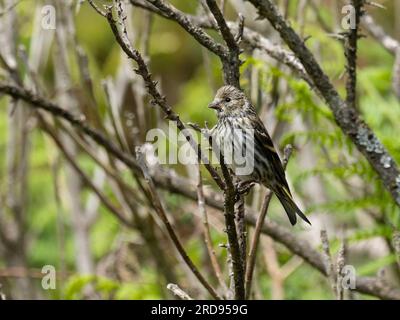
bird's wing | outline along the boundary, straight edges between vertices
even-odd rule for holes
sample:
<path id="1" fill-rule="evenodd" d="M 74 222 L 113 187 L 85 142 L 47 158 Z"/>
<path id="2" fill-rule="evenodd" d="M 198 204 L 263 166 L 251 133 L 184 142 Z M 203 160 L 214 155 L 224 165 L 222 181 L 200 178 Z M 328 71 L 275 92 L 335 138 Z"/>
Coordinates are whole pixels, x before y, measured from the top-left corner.
<path id="1" fill-rule="evenodd" d="M 286 180 L 285 173 L 280 158 L 266 129 L 264 125 L 261 120 L 257 117 L 255 121 L 254 129 L 255 129 L 254 133 L 255 145 L 260 147 L 259 151 L 266 160 L 274 173 L 278 184 L 285 189 L 289 196 L 291 195 L 288 184 Z M 270 186 L 273 187 L 273 185 Z"/>
<path id="2" fill-rule="evenodd" d="M 254 122 L 255 132 L 254 131 L 255 145 L 259 146 L 261 155 L 269 163 L 269 168 L 274 176 L 274 181 L 270 183 L 267 180 L 266 183 L 276 195 L 284 207 L 292 225 L 296 224 L 296 214 L 300 216 L 306 222 L 311 225 L 310 221 L 306 217 L 296 204 L 293 199 L 286 179 L 284 169 L 271 139 L 265 127 L 261 121 L 257 116 Z"/>

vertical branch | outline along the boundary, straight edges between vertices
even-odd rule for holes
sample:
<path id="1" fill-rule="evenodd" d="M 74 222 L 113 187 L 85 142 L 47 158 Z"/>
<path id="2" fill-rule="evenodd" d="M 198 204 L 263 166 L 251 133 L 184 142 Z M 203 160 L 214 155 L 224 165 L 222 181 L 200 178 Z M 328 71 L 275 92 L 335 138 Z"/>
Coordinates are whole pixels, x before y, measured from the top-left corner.
<path id="1" fill-rule="evenodd" d="M 225 164 L 222 155 L 220 161 L 221 163 L 221 167 L 227 188 L 224 191 L 224 213 L 227 236 L 228 234 L 229 249 L 231 257 L 232 269 L 234 284 L 234 298 L 237 300 L 241 300 L 245 299 L 244 276 L 244 272 L 243 265 L 236 227 L 235 218 L 235 207 L 237 191 L 232 181 L 232 178 Z"/>
<path id="2" fill-rule="evenodd" d="M 343 300 L 344 298 L 344 294 L 343 279 L 342 270 L 345 265 L 346 261 L 347 245 L 346 239 L 343 239 L 343 240 L 340 247 L 337 259 L 337 268 L 336 272 L 337 276 L 336 285 L 337 292 L 336 295 L 338 300 Z"/>
<path id="3" fill-rule="evenodd" d="M 239 194 L 239 199 L 236 206 L 237 206 L 236 211 L 237 226 L 238 240 L 240 250 L 240 254 L 242 262 L 243 270 L 246 270 L 247 238 L 246 226 L 245 217 L 245 201 L 244 196 L 243 194 Z"/>
<path id="4" fill-rule="evenodd" d="M 59 22 L 55 32 L 55 43 L 54 60 L 57 66 L 54 71 L 55 85 L 57 92 L 57 99 L 61 107 L 67 110 L 75 111 L 79 111 L 79 105 L 75 95 L 69 89 L 72 85 L 73 81 L 71 73 L 71 64 L 68 56 L 71 48 L 74 44 L 70 15 L 74 14 L 70 11 L 74 9 L 66 3 L 58 1 L 52 3 L 56 6 L 57 18 Z M 90 224 L 84 206 L 84 202 L 80 196 L 83 189 L 82 177 L 69 161 L 65 168 L 66 177 L 67 195 L 69 197 L 68 206 L 71 213 L 72 231 L 73 229 L 75 248 L 75 261 L 78 272 L 85 274 L 90 274 L 94 273 L 94 262 L 91 250 L 90 237 Z M 76 158 L 78 154 L 76 147 L 72 140 L 65 136 L 60 136 L 61 141 L 72 158 Z"/>
<path id="5" fill-rule="evenodd" d="M 356 99 L 357 77 L 357 45 L 359 37 L 358 29 L 359 30 L 360 19 L 363 13 L 363 8 L 364 0 L 352 0 L 352 4 L 355 10 L 355 27 L 350 29 L 347 35 L 345 43 L 345 55 L 347 59 L 347 67 L 348 77 L 346 85 L 346 90 L 347 94 L 346 101 L 349 107 L 356 108 Z"/>
<path id="6" fill-rule="evenodd" d="M 245 298 L 244 275 L 245 270 L 246 246 L 244 219 L 244 199 L 238 192 L 232 180 L 232 178 L 225 164 L 222 155 L 220 158 L 221 166 L 226 186 L 225 190 L 224 209 L 225 222 L 229 245 L 229 249 L 231 257 L 234 286 L 234 298 L 242 300 Z M 241 62 L 239 57 L 240 53 L 240 49 L 238 43 L 242 37 L 244 18 L 240 18 L 239 34 L 235 37 L 230 30 L 222 13 L 215 0 L 205 0 L 216 21 L 219 30 L 229 50 L 220 56 L 223 67 L 225 83 L 240 88 L 240 69 Z M 235 203 L 238 198 L 240 199 L 238 207 L 238 231 L 235 221 Z M 238 232 L 239 230 L 240 238 L 238 238 Z"/>
<path id="7" fill-rule="evenodd" d="M 225 184 L 224 193 L 224 212 L 226 231 L 228 238 L 228 264 L 231 269 L 230 273 L 231 281 L 230 287 L 233 287 L 234 295 L 234 299 L 239 300 L 245 299 L 244 276 L 244 263 L 242 259 L 235 220 L 235 203 L 240 195 L 233 182 L 232 177 L 225 163 L 223 154 L 220 151 L 217 144 L 213 143 L 212 137 L 207 130 L 205 134 L 212 148 L 217 155 L 219 155 L 219 160 Z M 244 219 L 244 206 L 242 209 L 242 215 Z"/>
<path id="8" fill-rule="evenodd" d="M 336 297 L 337 293 L 337 281 L 336 272 L 330 250 L 330 246 L 328 237 L 327 233 L 328 232 L 324 229 L 320 231 L 320 235 L 322 246 L 323 252 L 324 266 L 325 264 L 326 273 L 329 279 L 332 289 L 333 292 Z"/>
<path id="9" fill-rule="evenodd" d="M 241 38 L 240 31 L 238 36 L 236 40 L 235 37 L 231 32 L 222 13 L 217 4 L 215 0 L 205 0 L 216 21 L 220 32 L 222 36 L 228 47 L 228 51 L 224 55 L 220 56 L 223 66 L 225 82 L 238 88 L 240 88 L 240 72 L 239 70 L 241 63 L 239 56 L 240 54 L 240 49 L 237 40 Z M 243 19 L 241 16 L 240 20 L 241 28 L 238 28 L 243 30 Z"/>
<path id="10" fill-rule="evenodd" d="M 65 248 L 66 248 L 65 243 L 65 229 L 64 212 L 62 202 L 62 196 L 60 190 L 60 177 L 59 173 L 60 169 L 60 157 L 56 156 L 49 155 L 53 177 L 53 185 L 55 202 L 56 210 L 56 228 L 58 247 L 59 256 L 58 257 L 58 267 L 61 274 L 59 280 L 59 285 L 63 288 L 65 278 L 64 277 L 66 269 Z M 61 294 L 61 298 L 65 298 L 63 294 Z"/>

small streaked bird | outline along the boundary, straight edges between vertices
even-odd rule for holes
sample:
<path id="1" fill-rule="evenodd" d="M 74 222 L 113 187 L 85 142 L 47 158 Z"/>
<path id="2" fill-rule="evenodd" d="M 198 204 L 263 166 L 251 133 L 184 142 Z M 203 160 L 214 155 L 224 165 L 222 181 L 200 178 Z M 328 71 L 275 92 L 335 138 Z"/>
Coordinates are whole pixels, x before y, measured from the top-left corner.
<path id="1" fill-rule="evenodd" d="M 280 201 L 286 212 L 292 225 L 296 224 L 297 219 L 296 214 L 309 224 L 311 224 L 307 218 L 295 203 L 293 199 L 285 176 L 285 172 L 278 154 L 268 133 L 264 125 L 258 116 L 254 108 L 243 92 L 233 86 L 224 86 L 218 90 L 214 99 L 208 106 L 217 111 L 218 123 L 212 130 L 213 139 L 220 150 L 225 159 L 230 158 L 235 159 L 234 154 L 239 153 L 245 158 L 245 162 L 252 164 L 252 170 L 245 174 L 237 174 L 238 165 L 235 161 L 227 162 L 227 166 L 231 168 L 242 182 L 256 182 L 260 183 L 273 191 Z"/>

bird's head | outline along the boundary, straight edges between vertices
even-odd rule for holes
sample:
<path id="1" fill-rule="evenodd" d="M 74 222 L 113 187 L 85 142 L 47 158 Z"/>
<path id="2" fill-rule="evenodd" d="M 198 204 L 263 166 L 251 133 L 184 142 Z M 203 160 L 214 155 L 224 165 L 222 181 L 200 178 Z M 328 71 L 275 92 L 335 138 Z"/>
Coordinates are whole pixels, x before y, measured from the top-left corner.
<path id="1" fill-rule="evenodd" d="M 246 104 L 246 98 L 244 93 L 240 90 L 233 86 L 223 86 L 218 90 L 214 99 L 209 105 L 208 107 L 217 111 L 219 117 L 224 116 L 230 116 L 237 115 L 244 111 Z"/>

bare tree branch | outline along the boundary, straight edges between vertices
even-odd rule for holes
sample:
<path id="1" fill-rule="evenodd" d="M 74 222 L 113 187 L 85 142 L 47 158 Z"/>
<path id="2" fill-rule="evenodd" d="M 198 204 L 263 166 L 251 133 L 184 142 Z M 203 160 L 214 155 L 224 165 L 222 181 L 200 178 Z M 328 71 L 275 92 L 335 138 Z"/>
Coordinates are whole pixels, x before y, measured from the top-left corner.
<path id="1" fill-rule="evenodd" d="M 170 283 L 170 284 L 167 285 L 167 289 L 171 291 L 173 294 L 183 300 L 193 300 L 186 292 L 181 289 L 178 285 Z"/>

